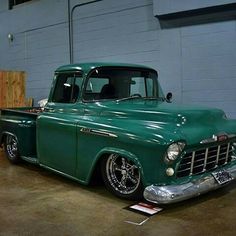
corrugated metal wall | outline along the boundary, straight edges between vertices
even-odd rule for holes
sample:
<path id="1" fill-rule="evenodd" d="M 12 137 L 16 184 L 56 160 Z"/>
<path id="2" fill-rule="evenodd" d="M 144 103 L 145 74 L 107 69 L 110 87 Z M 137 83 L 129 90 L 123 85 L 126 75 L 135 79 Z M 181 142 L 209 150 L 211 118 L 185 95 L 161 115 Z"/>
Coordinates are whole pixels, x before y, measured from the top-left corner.
<path id="1" fill-rule="evenodd" d="M 204 104 L 210 106 L 216 106 L 224 110 L 233 117 L 236 117 L 236 38 L 235 21 L 215 23 L 197 26 L 185 27 L 181 29 L 182 49 L 182 57 L 183 75 L 182 79 L 183 83 L 183 100 L 191 103 Z"/>
<path id="2" fill-rule="evenodd" d="M 149 65 L 159 70 L 160 80 L 166 93 L 171 90 L 174 95 L 174 101 L 184 103 L 198 103 L 223 108 L 228 116 L 236 118 L 236 59 L 236 20 L 207 21 L 185 25 L 178 24 L 173 27 L 163 27 L 161 23 L 153 14 L 153 0 L 103 0 L 103 1 L 76 9 L 74 13 L 74 61 L 112 61 L 138 63 Z M 0 34 L 0 69 L 26 70 L 28 74 L 27 87 L 27 96 L 33 96 L 37 100 L 46 97 L 49 91 L 53 73 L 57 66 L 69 63 L 68 25 L 67 6 L 67 0 L 42 0 L 17 6 L 12 10 L 7 10 L 7 0 L 0 2 L 0 19 L 1 23 Z M 11 44 L 7 38 L 7 33 L 13 33 L 14 40 Z M 71 7 L 82 1 L 71 0 Z"/>
<path id="3" fill-rule="evenodd" d="M 136 1 L 126 0 L 122 6 L 119 1 L 109 1 L 110 3 L 100 10 L 93 11 L 92 6 L 88 6 L 75 11 L 75 18 L 74 26 L 75 30 L 74 34 L 74 38 L 76 42 L 74 49 L 75 49 L 75 60 L 78 61 L 114 61 L 140 63 L 145 63 L 155 67 L 158 63 L 160 52 L 160 44 L 158 35 L 159 25 L 157 19 L 153 17 L 151 0 L 141 1 Z M 88 18 L 87 14 L 89 11 L 93 12 Z"/>
<path id="4" fill-rule="evenodd" d="M 35 1 L 30 2 L 20 5 L 18 5 L 11 10 L 8 10 L 7 0 L 5 0 L 0 2 L 0 20 L 1 24 L 0 31 L 0 69 L 23 70 L 27 71 L 27 76 L 26 91 L 27 97 L 34 97 L 36 102 L 41 99 L 47 97 L 49 92 L 54 70 L 62 64 L 67 64 L 69 60 L 68 31 L 67 14 L 67 1 L 63 0 L 53 0 L 49 1 L 45 0 Z M 13 42 L 9 42 L 7 38 L 7 33 L 12 33 L 14 38 Z"/>

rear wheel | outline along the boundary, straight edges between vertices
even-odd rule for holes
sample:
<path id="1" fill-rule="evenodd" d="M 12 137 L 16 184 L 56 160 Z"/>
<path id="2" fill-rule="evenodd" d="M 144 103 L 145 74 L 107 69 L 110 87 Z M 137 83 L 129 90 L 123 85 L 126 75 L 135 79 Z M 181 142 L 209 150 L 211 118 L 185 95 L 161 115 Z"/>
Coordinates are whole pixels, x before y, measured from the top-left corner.
<path id="1" fill-rule="evenodd" d="M 15 164 L 19 163 L 21 159 L 20 158 L 18 146 L 18 142 L 16 137 L 13 135 L 7 134 L 5 138 L 4 145 L 5 152 L 8 159 L 11 163 Z"/>
<path id="2" fill-rule="evenodd" d="M 133 161 L 131 161 L 124 157 L 117 154 L 110 154 L 108 157 L 103 159 L 101 165 L 104 182 L 108 189 L 117 196 L 127 199 L 134 200 L 140 200 L 143 195 L 143 186 L 141 180 L 141 176 L 140 171 Z"/>

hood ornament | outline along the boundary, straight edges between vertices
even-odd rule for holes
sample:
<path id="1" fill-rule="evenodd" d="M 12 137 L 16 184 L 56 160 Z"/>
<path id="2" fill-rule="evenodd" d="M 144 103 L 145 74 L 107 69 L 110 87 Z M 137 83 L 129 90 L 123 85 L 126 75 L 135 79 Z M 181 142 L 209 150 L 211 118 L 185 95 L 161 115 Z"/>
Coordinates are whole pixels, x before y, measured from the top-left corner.
<path id="1" fill-rule="evenodd" d="M 224 141 L 228 139 L 228 135 L 225 133 L 220 133 L 222 134 L 214 135 L 211 137 L 216 141 Z"/>
<path id="2" fill-rule="evenodd" d="M 231 137 L 233 135 L 229 135 L 226 133 L 220 133 L 216 135 L 214 134 L 212 137 L 212 138 L 202 140 L 200 143 L 203 144 L 215 142 L 219 142 L 224 141 Z"/>

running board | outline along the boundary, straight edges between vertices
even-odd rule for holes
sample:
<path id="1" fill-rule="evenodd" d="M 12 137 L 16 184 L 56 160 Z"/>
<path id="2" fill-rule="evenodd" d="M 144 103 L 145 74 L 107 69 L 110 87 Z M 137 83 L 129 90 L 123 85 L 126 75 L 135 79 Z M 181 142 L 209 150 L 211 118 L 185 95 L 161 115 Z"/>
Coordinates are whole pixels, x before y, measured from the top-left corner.
<path id="1" fill-rule="evenodd" d="M 33 164 L 39 164 L 39 162 L 37 158 L 22 156 L 21 155 L 21 159 L 23 159 L 23 160 Z"/>

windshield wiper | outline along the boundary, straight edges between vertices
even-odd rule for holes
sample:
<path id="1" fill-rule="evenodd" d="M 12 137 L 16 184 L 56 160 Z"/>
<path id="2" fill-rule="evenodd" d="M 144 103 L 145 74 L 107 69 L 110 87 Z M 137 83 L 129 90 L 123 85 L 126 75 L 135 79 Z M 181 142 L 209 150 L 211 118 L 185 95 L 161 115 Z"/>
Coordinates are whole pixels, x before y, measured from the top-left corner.
<path id="1" fill-rule="evenodd" d="M 161 97 L 142 97 L 139 95 L 131 95 L 133 96 L 122 98 L 115 101 L 125 101 L 134 99 L 138 99 L 151 100 L 156 100 L 165 101 L 165 98 Z"/>
<path id="2" fill-rule="evenodd" d="M 136 99 L 139 98 L 137 99 L 142 99 L 144 98 L 139 95 L 132 95 L 132 96 L 119 99 L 115 100 L 118 101 L 124 101 L 129 100 Z"/>

